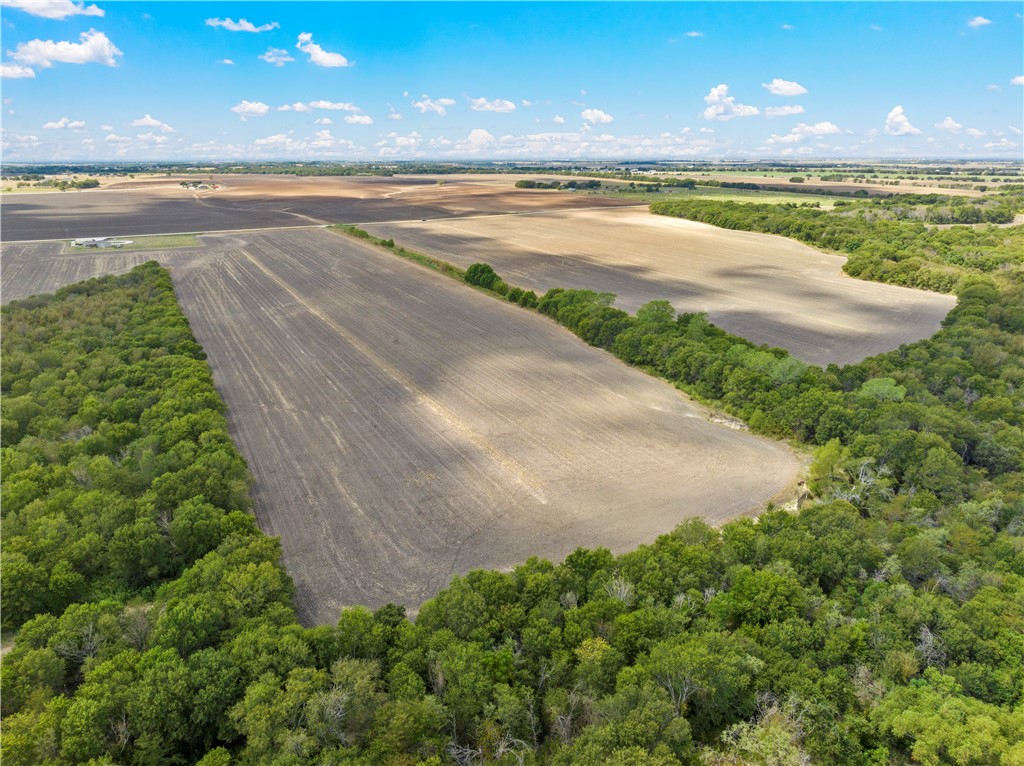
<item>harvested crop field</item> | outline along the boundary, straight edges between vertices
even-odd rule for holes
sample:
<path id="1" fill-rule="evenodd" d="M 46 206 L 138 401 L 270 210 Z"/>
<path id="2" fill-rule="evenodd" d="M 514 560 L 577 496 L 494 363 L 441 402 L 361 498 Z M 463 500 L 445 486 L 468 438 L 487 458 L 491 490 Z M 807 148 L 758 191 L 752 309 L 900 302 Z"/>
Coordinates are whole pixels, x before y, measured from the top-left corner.
<path id="1" fill-rule="evenodd" d="M 0 211 L 4 242 L 89 237 L 216 231 L 297 226 L 325 223 L 356 223 L 443 218 L 467 215 L 588 207 L 612 207 L 635 203 L 589 195 L 513 188 L 518 176 L 299 177 L 280 175 L 215 176 L 218 189 L 190 190 L 180 187 L 180 180 L 211 182 L 207 178 L 194 176 L 116 183 L 100 190 L 59 193 L 5 196 Z"/>
<path id="2" fill-rule="evenodd" d="M 211 236 L 207 254 L 172 269 L 179 298 L 210 360 L 215 380 L 227 403 L 232 433 L 253 471 L 256 512 L 263 529 L 282 538 L 286 566 L 297 584 L 296 604 L 305 623 L 332 623 L 343 604 L 399 602 L 414 607 L 459 573 L 474 567 L 508 567 L 534 554 L 558 559 L 579 546 L 603 545 L 621 551 L 653 539 L 689 516 L 704 516 L 715 522 L 758 508 L 794 482 L 798 464 L 786 446 L 714 424 L 675 390 L 584 344 L 549 321 L 361 243 L 321 230 Z"/>
<path id="3" fill-rule="evenodd" d="M 2 268 L 0 272 L 0 298 L 4 303 L 37 294 L 50 293 L 64 286 L 94 277 L 126 273 L 139 264 L 152 260 L 159 260 L 164 266 L 172 267 L 200 254 L 200 248 L 192 247 L 173 250 L 144 250 L 92 249 L 67 252 L 64 242 L 40 242 L 36 243 L 4 243 L 0 249 Z"/>
<path id="4" fill-rule="evenodd" d="M 369 225 L 364 228 L 379 237 L 393 238 L 397 244 L 465 266 L 478 261 L 488 262 L 508 283 L 542 292 L 553 287 L 584 288 L 617 294 L 616 305 L 632 312 L 650 300 L 669 300 L 679 311 L 705 311 L 716 325 L 754 342 L 785 348 L 800 360 L 818 365 L 850 363 L 932 335 L 956 302 L 952 296 L 853 279 L 840 272 L 845 259 L 782 237 L 723 229 L 675 218 L 651 215 L 645 208 L 594 211 L 567 211 L 511 216 L 491 216 L 452 220 Z"/>

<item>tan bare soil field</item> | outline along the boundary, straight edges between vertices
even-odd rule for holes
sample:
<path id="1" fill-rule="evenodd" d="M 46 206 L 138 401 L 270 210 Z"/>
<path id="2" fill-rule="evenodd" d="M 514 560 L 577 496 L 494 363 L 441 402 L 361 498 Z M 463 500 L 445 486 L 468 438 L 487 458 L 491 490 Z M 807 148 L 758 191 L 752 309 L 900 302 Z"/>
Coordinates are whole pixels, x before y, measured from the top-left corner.
<path id="1" fill-rule="evenodd" d="M 532 176 L 501 175 L 360 177 L 306 177 L 243 174 L 214 176 L 218 189 L 190 190 L 180 187 L 181 179 L 211 183 L 209 177 L 197 176 L 121 181 L 103 189 L 60 193 L 4 196 L 0 208 L 3 242 L 66 238 L 118 236 L 299 226 L 314 224 L 433 219 L 469 215 L 594 207 L 618 207 L 637 203 L 599 196 L 513 188 L 516 180 Z"/>
<path id="2" fill-rule="evenodd" d="M 786 348 L 797 358 L 812 364 L 851 363 L 933 334 L 956 301 L 952 296 L 853 279 L 840 272 L 845 259 L 779 236 L 726 230 L 681 219 L 652 215 L 644 208 L 592 211 L 575 211 L 370 225 L 365 229 L 398 244 L 466 266 L 478 261 L 488 262 L 509 283 L 542 292 L 553 287 L 584 288 L 618 295 L 616 305 L 631 312 L 650 300 L 669 300 L 679 311 L 705 311 L 714 323 L 753 342 Z"/>
<path id="3" fill-rule="evenodd" d="M 474 567 L 508 567 L 534 554 L 559 559 L 580 545 L 628 550 L 665 532 L 687 517 L 704 515 L 714 523 L 758 508 L 794 483 L 798 462 L 786 446 L 708 422 L 707 415 L 670 386 L 623 365 L 606 353 L 586 346 L 554 323 L 360 242 L 318 229 L 203 236 L 203 248 L 135 254 L 157 258 L 170 266 L 180 301 L 209 357 L 215 380 L 227 404 L 231 430 L 254 475 L 255 511 L 263 529 L 282 538 L 287 569 L 296 582 L 298 610 L 306 624 L 333 622 L 343 604 L 396 602 L 415 607 L 455 575 Z M 29 277 L 27 264 L 3 273 L 6 299 L 90 274 L 130 267 L 120 254 L 82 254 L 72 261 L 52 245 L 5 247 L 40 265 L 45 277 Z"/>

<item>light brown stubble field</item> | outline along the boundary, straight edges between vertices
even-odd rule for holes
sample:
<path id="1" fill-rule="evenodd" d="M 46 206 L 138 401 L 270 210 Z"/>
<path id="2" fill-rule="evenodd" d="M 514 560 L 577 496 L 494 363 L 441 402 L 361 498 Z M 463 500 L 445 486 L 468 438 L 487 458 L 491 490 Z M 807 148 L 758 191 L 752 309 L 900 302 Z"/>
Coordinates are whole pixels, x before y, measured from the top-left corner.
<path id="1" fill-rule="evenodd" d="M 652 540 L 686 518 L 702 515 L 714 524 L 756 509 L 793 486 L 799 463 L 786 446 L 708 422 L 706 413 L 668 385 L 620 363 L 607 353 L 587 346 L 550 321 L 352 239 L 315 229 L 205 236 L 202 249 L 145 252 L 170 266 L 179 300 L 209 358 L 216 385 L 226 401 L 231 432 L 253 472 L 255 512 L 263 530 L 282 539 L 285 566 L 297 584 L 296 606 L 306 624 L 332 623 L 343 605 L 397 602 L 414 608 L 457 574 L 475 567 L 510 567 L 532 555 L 559 559 L 577 547 L 604 545 L 620 552 Z M 50 282 L 130 268 L 135 255 L 85 253 L 68 260 L 55 244 L 29 246 Z M 5 268 L 5 301 L 42 284 Z"/>
<path id="2" fill-rule="evenodd" d="M 800 360 L 818 365 L 851 363 L 934 334 L 956 301 L 952 296 L 853 279 L 841 273 L 844 257 L 827 254 L 784 237 L 723 229 L 671 217 L 651 215 L 645 208 L 561 211 L 508 216 L 485 216 L 444 220 L 373 224 L 363 227 L 379 237 L 393 238 L 396 244 L 466 266 L 478 261 L 489 263 L 509 283 L 542 293 L 551 287 L 580 288 L 617 294 L 617 306 L 631 312 L 650 300 L 669 300 L 679 311 L 707 312 L 712 322 L 751 341 L 785 348 Z"/>

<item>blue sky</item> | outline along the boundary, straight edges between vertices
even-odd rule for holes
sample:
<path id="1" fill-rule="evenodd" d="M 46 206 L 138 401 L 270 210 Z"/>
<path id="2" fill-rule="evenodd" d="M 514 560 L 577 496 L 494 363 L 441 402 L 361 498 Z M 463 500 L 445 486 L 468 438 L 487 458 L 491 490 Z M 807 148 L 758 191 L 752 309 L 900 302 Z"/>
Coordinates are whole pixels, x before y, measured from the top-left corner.
<path id="1" fill-rule="evenodd" d="M 954 157 L 1022 159 L 1024 118 L 1024 23 L 1019 2 L 599 3 L 81 2 L 77 0 L 2 0 L 3 152 L 4 161 L 183 159 L 498 159 L 611 158 L 673 159 Z"/>

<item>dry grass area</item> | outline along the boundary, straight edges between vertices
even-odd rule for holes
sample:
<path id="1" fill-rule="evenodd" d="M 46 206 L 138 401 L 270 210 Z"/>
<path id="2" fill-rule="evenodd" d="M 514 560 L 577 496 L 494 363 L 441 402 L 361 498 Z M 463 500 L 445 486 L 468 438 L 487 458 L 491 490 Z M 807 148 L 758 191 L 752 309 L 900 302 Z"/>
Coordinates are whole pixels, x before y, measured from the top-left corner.
<path id="1" fill-rule="evenodd" d="M 512 216 L 493 216 L 365 226 L 370 233 L 465 267 L 480 260 L 489 263 L 509 283 L 542 292 L 552 287 L 583 288 L 616 293 L 620 307 L 633 312 L 649 300 L 668 299 L 679 311 L 706 311 L 713 323 L 754 342 L 787 348 L 795 357 L 813 364 L 850 363 L 934 334 L 956 300 L 951 296 L 852 279 L 840 272 L 845 258 L 826 254 L 800 243 L 777 236 L 726 230 L 680 219 L 652 215 L 642 208 L 572 211 Z"/>

